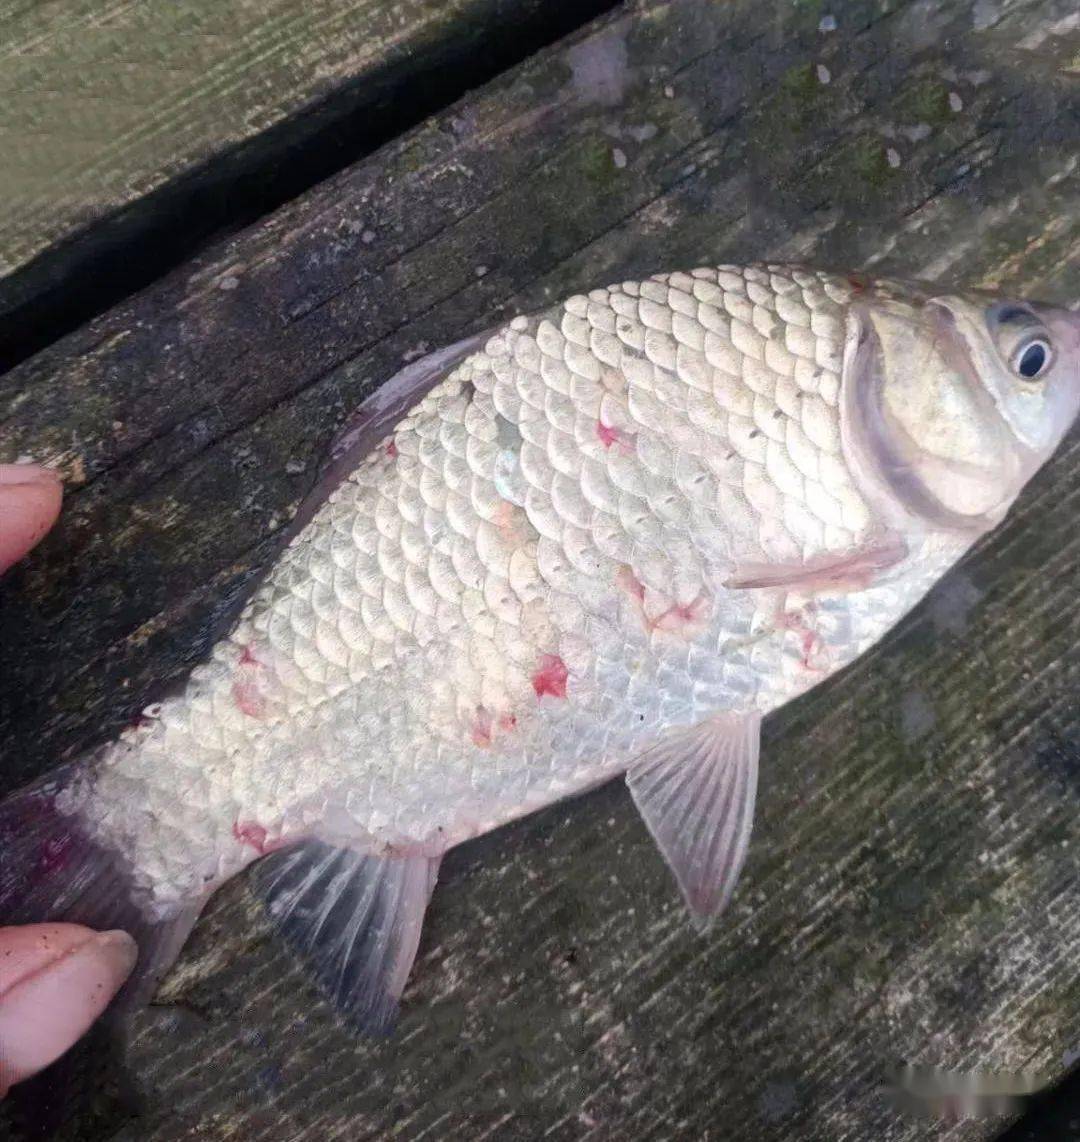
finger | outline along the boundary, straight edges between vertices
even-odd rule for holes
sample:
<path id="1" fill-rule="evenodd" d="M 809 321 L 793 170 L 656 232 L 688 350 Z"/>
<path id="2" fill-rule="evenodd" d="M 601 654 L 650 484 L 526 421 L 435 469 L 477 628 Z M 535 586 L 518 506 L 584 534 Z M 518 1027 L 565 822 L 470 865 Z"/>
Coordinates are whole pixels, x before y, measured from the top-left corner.
<path id="1" fill-rule="evenodd" d="M 0 928 L 0 1002 L 7 992 L 25 977 L 46 967 L 51 963 L 77 948 L 95 935 L 95 931 L 82 925 L 67 923 L 40 923 Z"/>
<path id="2" fill-rule="evenodd" d="M 0 465 L 0 574 L 24 555 L 46 534 L 55 521 L 60 509 L 62 494 L 62 486 L 59 474 L 52 470 L 29 464 Z"/>
<path id="3" fill-rule="evenodd" d="M 37 967 L 23 937 L 7 937 L 22 946 L 22 966 L 12 974 L 15 981 L 0 997 L 0 1095 L 12 1084 L 32 1075 L 55 1060 L 89 1029 L 130 974 L 138 956 L 135 942 L 122 931 L 97 933 L 90 932 L 84 941 L 68 931 L 57 938 L 57 944 L 46 948 L 39 942 Z M 54 953 L 65 939 L 71 943 L 60 955 Z M 75 926 L 33 925 L 53 930 Z"/>

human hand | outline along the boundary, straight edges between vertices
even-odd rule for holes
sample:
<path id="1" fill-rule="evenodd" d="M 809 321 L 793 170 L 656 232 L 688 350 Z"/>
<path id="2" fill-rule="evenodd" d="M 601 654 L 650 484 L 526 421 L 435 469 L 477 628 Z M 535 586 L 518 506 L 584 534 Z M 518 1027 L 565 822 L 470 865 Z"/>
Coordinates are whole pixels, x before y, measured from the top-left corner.
<path id="1" fill-rule="evenodd" d="M 135 943 L 124 931 L 97 933 L 79 924 L 50 923 L 0 928 L 0 1098 L 11 1085 L 37 1072 L 63 1054 L 94 1022 L 130 974 L 138 955 Z M 0 466 L 0 574 L 19 559 L 47 533 L 59 513 L 62 493 L 59 475 L 49 470 L 23 464 Z"/>

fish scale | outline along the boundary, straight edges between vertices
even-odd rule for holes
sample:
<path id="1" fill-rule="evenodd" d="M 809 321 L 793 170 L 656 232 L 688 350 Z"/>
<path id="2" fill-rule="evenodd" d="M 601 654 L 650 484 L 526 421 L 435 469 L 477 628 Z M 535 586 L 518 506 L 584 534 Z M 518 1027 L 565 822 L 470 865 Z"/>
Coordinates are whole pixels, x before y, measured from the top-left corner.
<path id="1" fill-rule="evenodd" d="M 536 318 L 517 318 L 450 373 L 331 496 L 259 587 L 237 628 L 193 674 L 187 690 L 102 754 L 84 795 L 109 841 L 128 852 L 157 900 L 178 899 L 256 855 L 236 834 L 235 821 L 256 821 L 272 842 L 306 834 L 349 790 L 343 825 L 361 845 L 427 843 L 440 829 L 454 841 L 621 770 L 642 742 L 666 725 L 691 723 L 713 708 L 773 708 L 819 679 L 800 664 L 799 638 L 774 624 L 775 598 L 739 598 L 715 586 L 738 561 L 801 558 L 860 544 L 874 523 L 840 456 L 837 376 L 843 349 L 842 309 L 854 287 L 825 274 L 753 266 L 678 273 L 592 291 Z M 841 665 L 891 622 L 914 588 L 881 600 L 879 609 L 820 621 L 832 664 Z M 516 436 L 519 487 L 509 500 L 499 495 L 496 468 Z M 561 662 L 568 679 L 539 696 L 533 683 L 545 654 Z M 644 586 L 640 603 L 618 583 L 622 567 Z M 496 720 L 485 744 L 477 745 L 476 718 Z M 686 466 L 692 462 L 698 482 L 688 494 Z M 618 431 L 610 442 L 598 435 L 599 424 Z M 147 812 L 168 826 L 146 829 Z"/>
<path id="2" fill-rule="evenodd" d="M 626 770 L 631 791 L 697 918 L 715 916 L 733 891 L 752 822 L 760 717 L 823 680 L 875 642 L 999 516 L 1059 438 L 1080 401 L 1080 382 L 1066 353 L 1041 397 L 1009 360 L 1039 336 L 1080 346 L 1074 316 L 949 295 L 934 299 L 921 287 L 775 265 L 694 269 L 594 290 L 419 363 L 375 397 L 335 460 L 336 479 L 251 596 L 237 624 L 176 694 L 80 767 L 27 796 L 41 818 L 67 820 L 87 884 L 108 872 L 149 933 L 148 973 L 166 966 L 210 891 L 252 861 L 279 847 L 265 892 L 283 931 L 311 956 L 326 990 L 368 1027 L 388 1021 L 409 967 L 440 854 L 462 840 Z M 980 469 L 990 441 L 1006 450 L 1007 462 Z"/>

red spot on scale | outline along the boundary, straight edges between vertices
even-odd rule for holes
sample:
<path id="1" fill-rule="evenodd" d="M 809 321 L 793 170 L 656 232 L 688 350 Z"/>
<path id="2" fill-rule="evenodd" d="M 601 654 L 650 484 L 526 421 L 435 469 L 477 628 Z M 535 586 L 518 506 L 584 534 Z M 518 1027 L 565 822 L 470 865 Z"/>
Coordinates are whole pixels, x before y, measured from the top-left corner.
<path id="1" fill-rule="evenodd" d="M 673 602 L 660 613 L 656 614 L 657 604 L 663 603 L 663 596 L 656 593 L 649 599 L 652 618 L 646 610 L 646 588 L 628 565 L 623 565 L 616 574 L 616 585 L 632 599 L 644 627 L 648 632 L 663 631 L 690 638 L 704 629 L 712 613 L 712 603 L 708 594 L 702 590 L 691 602 L 681 604 Z"/>
<path id="2" fill-rule="evenodd" d="M 633 445 L 634 435 L 616 427 L 605 424 L 601 419 L 596 422 L 596 434 L 602 445 L 607 449 L 617 445 L 624 452 L 633 452 Z"/>
<path id="3" fill-rule="evenodd" d="M 238 672 L 231 691 L 234 703 L 245 715 L 255 718 L 265 717 L 265 701 L 260 685 L 263 665 L 256 656 L 249 645 L 244 645 L 241 650 L 238 661 Z"/>
<path id="4" fill-rule="evenodd" d="M 802 633 L 801 645 L 802 649 L 802 663 L 803 667 L 809 670 L 821 670 L 824 668 L 815 666 L 811 663 L 811 656 L 817 647 L 820 640 L 818 635 L 813 630 L 808 630 Z"/>
<path id="5" fill-rule="evenodd" d="M 248 680 L 237 680 L 232 687 L 232 696 L 235 704 L 245 715 L 255 718 L 262 718 L 265 714 L 265 701 L 254 681 Z"/>
<path id="6" fill-rule="evenodd" d="M 702 629 L 711 615 L 712 608 L 709 596 L 704 592 L 700 592 L 696 598 L 687 604 L 674 604 L 652 622 L 653 629 L 686 634 Z"/>
<path id="7" fill-rule="evenodd" d="M 867 287 L 869 283 L 865 275 L 858 273 L 852 273 L 847 276 L 847 281 L 857 293 L 863 292 Z"/>
<path id="8" fill-rule="evenodd" d="M 820 650 L 824 644 L 821 637 L 808 622 L 807 613 L 812 614 L 815 609 L 812 603 L 808 603 L 802 611 L 781 612 L 776 621 L 776 625 L 781 629 L 795 632 L 799 635 L 802 655 L 801 664 L 804 669 L 816 672 L 823 672 L 826 667 L 814 663 L 812 659 L 816 651 Z"/>
<path id="9" fill-rule="evenodd" d="M 503 713 L 496 718 L 492 713 L 483 706 L 478 706 L 472 720 L 470 735 L 473 743 L 479 747 L 484 748 L 491 746 L 497 729 L 504 732 L 509 732 L 515 729 L 517 725 L 517 717 L 511 713 Z"/>
<path id="10" fill-rule="evenodd" d="M 532 677 L 532 684 L 538 698 L 548 695 L 563 699 L 567 698 L 567 688 L 568 670 L 562 659 L 556 655 L 544 654 L 540 660 L 540 667 Z"/>
<path id="11" fill-rule="evenodd" d="M 256 823 L 236 821 L 233 826 L 232 832 L 235 839 L 241 844 L 252 848 L 262 856 L 267 850 L 267 830 Z"/>
<path id="12" fill-rule="evenodd" d="M 643 602 L 645 597 L 645 586 L 636 576 L 629 565 L 622 565 L 616 573 L 616 584 L 628 595 L 639 602 Z"/>
<path id="13" fill-rule="evenodd" d="M 386 446 L 385 451 L 386 456 L 392 459 L 398 457 L 398 449 L 395 440 L 390 440 Z"/>
<path id="14" fill-rule="evenodd" d="M 493 521 L 500 530 L 506 532 L 516 529 L 517 521 L 515 505 L 505 500 L 500 500 L 493 517 Z"/>
<path id="15" fill-rule="evenodd" d="M 492 740 L 493 719 L 491 714 L 484 706 L 479 706 L 474 715 L 471 732 L 471 738 L 474 744 L 482 748 L 490 747 Z"/>

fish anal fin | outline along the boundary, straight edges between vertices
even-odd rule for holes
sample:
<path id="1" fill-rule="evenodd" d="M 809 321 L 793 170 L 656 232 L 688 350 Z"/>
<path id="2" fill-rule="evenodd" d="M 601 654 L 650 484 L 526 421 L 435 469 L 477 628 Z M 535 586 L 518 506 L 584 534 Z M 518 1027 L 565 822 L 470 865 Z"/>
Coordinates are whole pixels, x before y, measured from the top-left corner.
<path id="1" fill-rule="evenodd" d="M 417 952 L 423 919 L 437 876 L 439 858 L 422 855 L 370 855 L 312 840 L 258 862 L 253 871 L 255 889 L 264 900 L 274 926 L 311 970 L 319 987 L 337 1010 L 364 1033 L 383 1035 L 393 1027 L 400 999 Z"/>
<path id="2" fill-rule="evenodd" d="M 878 575 L 900 563 L 908 554 L 907 544 L 899 536 L 890 534 L 871 545 L 845 553 L 827 552 L 804 561 L 748 562 L 736 566 L 723 584 L 727 589 L 795 589 L 810 593 L 863 590 L 872 585 Z"/>
<path id="3" fill-rule="evenodd" d="M 729 902 L 748 850 L 756 794 L 760 729 L 759 713 L 721 713 L 689 728 L 669 732 L 635 761 L 627 772 L 627 782 L 635 804 L 672 871 L 689 908 L 699 926 L 706 927 Z"/>

